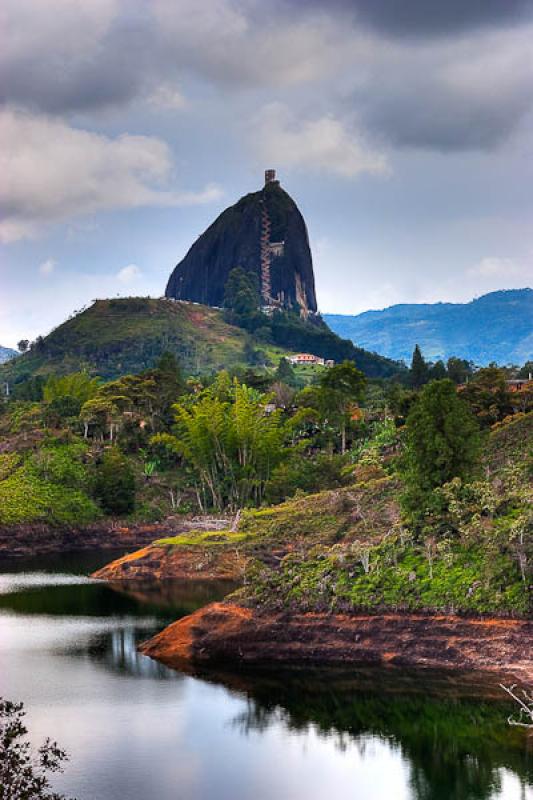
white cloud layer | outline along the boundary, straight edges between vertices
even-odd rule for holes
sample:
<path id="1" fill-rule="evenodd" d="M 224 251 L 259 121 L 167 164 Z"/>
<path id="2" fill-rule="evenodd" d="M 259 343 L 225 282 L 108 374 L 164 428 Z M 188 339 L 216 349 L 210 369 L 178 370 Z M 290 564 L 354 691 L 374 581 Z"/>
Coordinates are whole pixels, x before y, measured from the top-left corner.
<path id="1" fill-rule="evenodd" d="M 8 242 L 38 233 L 43 225 L 106 210 L 144 206 L 184 205 L 208 202 L 218 197 L 220 192 L 216 186 L 210 185 L 198 193 L 178 191 L 168 187 L 172 177 L 173 161 L 170 150 L 164 142 L 154 137 L 123 135 L 114 139 L 73 127 L 57 119 L 8 109 L 0 112 L 0 206 L 3 211 L 3 220 L 0 224 L 0 240 Z"/>
<path id="2" fill-rule="evenodd" d="M 491 279 L 495 278 L 504 282 L 511 278 L 522 278 L 526 281 L 531 281 L 533 274 L 533 263 L 526 264 L 518 263 L 513 259 L 508 257 L 496 257 L 492 256 L 482 258 L 479 262 L 468 269 L 467 273 L 469 277 L 480 279 Z"/>
<path id="3" fill-rule="evenodd" d="M 134 283 L 141 277 L 142 273 L 141 269 L 135 264 L 129 264 L 118 271 L 117 276 L 118 280 L 123 284 L 128 285 Z"/>
<path id="4" fill-rule="evenodd" d="M 330 115 L 307 120 L 299 118 L 282 104 L 275 103 L 267 105 L 254 121 L 252 141 L 260 157 L 269 163 L 275 163 L 282 166 L 299 168 L 304 167 L 309 171 L 327 171 L 345 178 L 353 178 L 363 173 L 384 174 L 389 171 L 385 155 L 366 147 L 359 132 L 349 130 L 343 122 Z"/>
<path id="5" fill-rule="evenodd" d="M 39 272 L 42 276 L 46 277 L 50 275 L 54 272 L 56 266 L 56 262 L 53 258 L 49 258 L 42 262 L 39 266 Z"/>

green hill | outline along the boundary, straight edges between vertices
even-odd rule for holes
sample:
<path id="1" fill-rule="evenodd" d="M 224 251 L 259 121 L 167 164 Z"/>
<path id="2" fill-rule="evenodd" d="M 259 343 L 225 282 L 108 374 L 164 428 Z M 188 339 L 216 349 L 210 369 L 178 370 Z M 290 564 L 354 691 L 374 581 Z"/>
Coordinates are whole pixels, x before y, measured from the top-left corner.
<path id="1" fill-rule="evenodd" d="M 81 370 L 108 380 L 127 373 L 136 373 L 153 366 L 164 351 L 175 353 L 187 374 L 200 374 L 227 368 L 265 363 L 275 365 L 283 355 L 301 350 L 338 361 L 351 357 L 369 375 L 377 377 L 390 375 L 398 371 L 398 364 L 354 347 L 351 342 L 341 340 L 323 323 L 308 323 L 301 321 L 294 315 L 279 315 L 272 327 L 270 343 L 256 340 L 243 330 L 226 322 L 221 310 L 198 304 L 161 298 L 124 298 L 96 301 L 91 307 L 63 323 L 45 337 L 39 337 L 28 352 L 0 367 L 0 380 L 15 381 L 39 375 L 64 374 Z"/>
<path id="2" fill-rule="evenodd" d="M 214 309 L 190 303 L 179 303 L 164 299 L 140 298 L 121 299 L 97 300 L 91 307 L 60 325 L 49 334 L 36 340 L 29 351 L 1 368 L 1 376 L 12 380 L 23 376 L 46 375 L 52 373 L 64 374 L 82 369 L 107 379 L 153 366 L 164 350 L 176 353 L 187 372 L 196 373 L 233 366 L 244 361 L 245 332 L 225 323 L 220 312 Z"/>
<path id="3" fill-rule="evenodd" d="M 338 335 L 352 339 L 358 345 L 393 359 L 402 359 L 409 362 L 415 345 L 419 344 L 425 357 L 432 360 L 457 356 L 484 366 L 490 362 L 523 364 L 533 357 L 533 289 L 525 289 L 492 292 L 465 304 L 442 303 L 430 304 L 400 304 L 378 311 L 368 311 L 355 316 L 328 314 L 324 319 Z"/>

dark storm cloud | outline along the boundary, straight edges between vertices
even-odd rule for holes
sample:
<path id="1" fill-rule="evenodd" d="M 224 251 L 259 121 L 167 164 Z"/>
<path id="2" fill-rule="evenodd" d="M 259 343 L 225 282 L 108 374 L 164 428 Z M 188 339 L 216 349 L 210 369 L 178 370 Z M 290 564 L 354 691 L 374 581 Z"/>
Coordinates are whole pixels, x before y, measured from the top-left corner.
<path id="1" fill-rule="evenodd" d="M 498 26 L 519 23 L 529 16 L 533 15 L 533 0 L 328 0 L 327 9 L 335 8 L 349 13 L 359 22 L 389 36 L 412 37 L 444 36 L 491 26 Z M 286 0 L 287 4 L 297 13 L 307 6 L 324 9 L 326 5 L 320 0 L 308 0 L 304 4 L 298 0 Z"/>
<path id="2" fill-rule="evenodd" d="M 43 40 L 42 47 L 25 46 L 1 57 L 3 79 L 0 91 L 0 102 L 18 105 L 53 113 L 61 113 L 65 111 L 84 111 L 122 104 L 130 100 L 143 90 L 152 73 L 150 62 L 155 43 L 153 28 L 146 19 L 141 25 L 136 19 L 129 20 L 121 17 L 108 30 L 91 42 L 91 46 L 85 48 L 81 42 L 79 52 L 76 47 L 76 38 L 82 34 L 75 28 L 70 31 L 68 43 L 52 35 L 48 41 Z"/>
<path id="3" fill-rule="evenodd" d="M 369 85 L 354 94 L 352 102 L 359 111 L 367 128 L 378 133 L 396 146 L 428 148 L 443 151 L 489 149 L 505 141 L 526 117 L 533 107 L 533 64 L 531 40 L 532 28 L 502 34 L 492 33 L 434 47 L 405 48 L 388 60 L 377 61 Z"/>
<path id="4" fill-rule="evenodd" d="M 531 98 L 526 90 L 501 98 L 497 104 L 471 95 L 458 96 L 444 91 L 436 92 L 434 88 L 426 85 L 418 90 L 413 85 L 409 91 L 399 92 L 393 95 L 380 97 L 367 112 L 366 125 L 380 134 L 396 146 L 441 150 L 439 151 L 483 150 L 491 149 L 506 140 L 531 108 Z"/>
<path id="5" fill-rule="evenodd" d="M 518 125 L 532 106 L 533 88 L 532 21 L 533 0 L 327 0 L 272 0 L 271 6 L 251 0 L 141 0 L 93 0 L 87 4 L 56 0 L 4 0 L 8 22 L 7 47 L 0 51 L 0 69 L 3 75 L 0 102 L 56 115 L 115 107 L 138 98 L 180 96 L 183 82 L 192 77 L 225 92 L 230 103 L 232 94 L 259 88 L 264 94 L 260 104 L 269 105 L 280 93 L 305 126 L 331 115 L 346 128 L 354 115 L 360 133 L 374 133 L 396 146 L 455 150 L 492 147 L 503 141 Z"/>

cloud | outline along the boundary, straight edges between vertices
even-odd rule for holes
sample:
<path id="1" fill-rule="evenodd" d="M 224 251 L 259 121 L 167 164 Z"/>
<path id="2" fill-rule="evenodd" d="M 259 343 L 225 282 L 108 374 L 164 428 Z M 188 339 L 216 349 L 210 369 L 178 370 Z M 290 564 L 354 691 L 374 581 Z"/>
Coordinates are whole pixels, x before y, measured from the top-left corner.
<path id="1" fill-rule="evenodd" d="M 50 275 L 54 272 L 56 266 L 56 262 L 53 258 L 49 258 L 42 262 L 39 266 L 39 271 L 41 275 L 46 277 Z"/>
<path id="2" fill-rule="evenodd" d="M 148 97 L 150 104 L 157 108 L 168 110 L 181 110 L 185 108 L 187 104 L 186 100 L 182 93 L 177 89 L 169 85 L 161 85 L 154 90 Z"/>
<path id="3" fill-rule="evenodd" d="M 129 264 L 121 269 L 117 274 L 117 277 L 120 282 L 124 284 L 129 284 L 134 283 L 137 279 L 141 277 L 142 273 L 140 268 L 135 264 Z"/>
<path id="4" fill-rule="evenodd" d="M 7 242 L 37 234 L 43 225 L 101 211 L 148 206 L 188 205 L 209 202 L 220 196 L 220 190 L 212 184 L 199 192 L 178 191 L 170 186 L 173 169 L 173 159 L 168 146 L 158 138 L 125 134 L 115 139 L 72 127 L 56 119 L 8 109 L 0 112 L 0 170 L 2 177 L 0 188 L 0 204 L 4 219 L 0 226 L 0 240 Z"/>
<path id="5" fill-rule="evenodd" d="M 322 13 L 309 14 L 305 8 L 294 18 L 290 19 L 277 9 L 249 0 L 205 0 L 201 4 L 194 0 L 180 0 L 177 14 L 175 0 L 154 0 L 152 5 L 158 38 L 167 64 L 200 76 L 212 83 L 240 89 L 254 87 L 288 87 L 324 78 L 343 66 L 342 30 L 332 18 Z"/>
<path id="6" fill-rule="evenodd" d="M 531 55 L 532 25 L 522 29 L 486 33 L 473 39 L 468 38 L 434 45 L 422 44 L 415 46 L 391 45 L 386 52 L 376 51 L 371 60 L 367 85 L 355 92 L 353 97 L 368 127 L 384 136 L 394 145 L 448 151 L 492 149 L 508 138 L 533 107 L 533 62 Z"/>
<path id="7" fill-rule="evenodd" d="M 47 0 L 46 4 L 39 0 L 4 0 L 0 14 L 0 27 L 4 33 L 2 50 L 0 54 L 0 70 L 3 76 L 0 98 L 5 102 L 56 112 L 68 109 L 82 109 L 100 107 L 129 99 L 136 93 L 142 80 L 145 46 L 135 48 L 139 43 L 138 28 L 134 25 L 120 25 L 119 20 L 121 5 L 120 0 Z M 141 33 L 143 43 L 147 38 L 148 28 Z M 127 53 L 135 53 L 135 58 L 128 57 Z"/>
<path id="8" fill-rule="evenodd" d="M 467 276 L 474 278 L 488 279 L 497 278 L 506 281 L 512 278 L 523 278 L 530 281 L 533 273 L 533 266 L 531 263 L 527 264 L 518 263 L 513 259 L 506 257 L 484 257 L 476 264 L 471 267 L 467 270 Z"/>
<path id="9" fill-rule="evenodd" d="M 434 3 L 427 0 L 332 0 L 326 6 L 317 0 L 274 0 L 266 5 L 253 0 L 131 0 L 127 3 L 116 0 L 5 0 L 2 6 L 0 26 L 7 33 L 0 57 L 0 70 L 3 75 L 0 102 L 60 115 L 77 111 L 90 112 L 136 102 L 147 109 L 183 110 L 182 85 L 190 79 L 196 89 L 198 81 L 233 93 L 254 90 L 287 94 L 275 97 L 308 116 L 311 103 L 316 116 L 324 115 L 324 100 L 337 119 L 357 110 L 359 128 L 397 148 L 410 147 L 449 151 L 494 148 L 510 136 L 533 107 L 533 63 L 530 43 L 533 37 L 533 0 L 448 0 Z M 12 236 L 17 235 L 17 227 L 11 224 Z"/>
<path id="10" fill-rule="evenodd" d="M 289 86 L 330 75 L 343 64 L 338 25 L 325 14 L 303 14 L 288 24 L 252 0 L 177 0 L 154 0 L 149 4 L 136 0 L 125 3 L 118 0 L 52 0 L 44 5 L 41 0 L 5 0 L 0 19 L 0 27 L 7 32 L 6 45 L 0 53 L 0 67 L 3 77 L 0 102 L 59 114 L 71 111 L 88 111 L 120 105 L 138 98 L 159 99 L 177 108 L 180 92 L 177 86 L 184 72 L 214 84 L 234 87 L 271 86 Z"/>
<path id="11" fill-rule="evenodd" d="M 329 0 L 329 5 L 353 15 L 357 22 L 392 37 L 440 37 L 495 26 L 516 24 L 531 15 L 533 7 L 531 0 L 484 0 L 480 2 L 473 0 L 449 0 L 433 2 L 426 0 L 403 0 L 399 2 L 390 0 Z M 288 6 L 302 7 L 299 0 L 289 0 Z M 321 6 L 321 0 L 307 0 L 310 5 Z"/>
<path id="12" fill-rule="evenodd" d="M 279 164 L 284 166 L 329 172 L 344 178 L 354 178 L 362 173 L 385 174 L 388 170 L 385 156 L 368 148 L 358 132 L 349 129 L 338 119 L 330 115 L 307 120 L 298 118 L 285 106 L 278 103 L 267 105 L 255 120 L 252 139 L 259 154 L 265 161 Z"/>

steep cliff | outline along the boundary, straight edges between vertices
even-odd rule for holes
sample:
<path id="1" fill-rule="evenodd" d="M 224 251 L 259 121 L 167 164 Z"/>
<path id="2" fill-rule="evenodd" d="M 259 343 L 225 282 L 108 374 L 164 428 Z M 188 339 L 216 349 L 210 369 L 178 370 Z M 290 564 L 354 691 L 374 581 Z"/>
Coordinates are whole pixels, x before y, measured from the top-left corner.
<path id="1" fill-rule="evenodd" d="M 231 270 L 237 266 L 254 274 L 261 289 L 262 304 L 276 308 L 300 309 L 304 315 L 317 310 L 312 261 L 307 231 L 304 220 L 294 201 L 280 186 L 278 181 L 269 179 L 262 190 L 245 196 L 223 212 L 192 246 L 186 256 L 173 271 L 166 289 L 166 297 L 193 301 L 212 306 L 222 306 L 226 281 Z"/>

